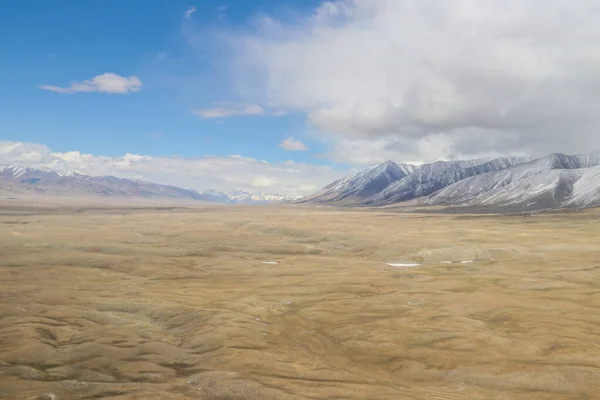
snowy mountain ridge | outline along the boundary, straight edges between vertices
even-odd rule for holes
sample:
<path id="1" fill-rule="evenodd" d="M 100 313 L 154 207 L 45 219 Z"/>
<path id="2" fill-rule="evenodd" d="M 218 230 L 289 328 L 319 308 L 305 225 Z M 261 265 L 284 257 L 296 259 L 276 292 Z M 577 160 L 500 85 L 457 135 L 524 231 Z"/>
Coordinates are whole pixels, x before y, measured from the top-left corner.
<path id="1" fill-rule="evenodd" d="M 490 160 L 482 159 L 454 161 L 440 161 L 424 165 L 403 179 L 396 182 L 389 186 L 384 190 L 365 200 L 362 204 L 373 205 L 383 205 L 405 201 L 424 196 L 432 193 L 462 179 L 480 174 L 504 169 L 508 167 L 530 161 L 530 158 L 514 157 L 504 157 Z"/>
<path id="2" fill-rule="evenodd" d="M 512 207 L 519 206 L 528 209 L 575 207 L 585 207 L 600 205 L 600 152 L 580 155 L 553 154 L 527 163 L 510 167 L 502 170 L 471 177 L 455 183 L 429 196 L 418 200 L 418 203 L 430 205 L 453 205 L 491 207 Z"/>
<path id="3" fill-rule="evenodd" d="M 600 151 L 588 154 L 570 155 L 556 153 L 533 160 L 527 157 L 503 157 L 492 159 L 484 159 L 457 161 L 440 161 L 423 165 L 385 185 L 379 185 L 380 190 L 368 196 L 354 200 L 350 205 L 381 206 L 404 203 L 408 205 L 431 206 L 458 206 L 470 209 L 505 210 L 534 210 L 555 208 L 600 206 Z M 384 170 L 392 161 L 388 161 L 379 166 L 368 169 L 350 177 L 343 178 L 328 185 L 319 192 L 304 199 L 299 202 L 346 205 L 350 203 L 338 201 L 347 193 L 357 189 L 351 186 L 369 187 L 369 179 L 380 179 L 372 174 L 374 170 Z"/>

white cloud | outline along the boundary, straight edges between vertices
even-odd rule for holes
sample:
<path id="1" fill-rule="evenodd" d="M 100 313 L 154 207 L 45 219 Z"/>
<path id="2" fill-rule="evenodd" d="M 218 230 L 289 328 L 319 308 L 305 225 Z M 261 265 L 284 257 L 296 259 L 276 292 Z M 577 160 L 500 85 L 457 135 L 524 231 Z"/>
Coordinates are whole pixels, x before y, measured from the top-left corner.
<path id="1" fill-rule="evenodd" d="M 508 154 L 502 151 L 488 150 L 479 150 L 478 145 L 482 140 L 496 141 L 511 140 L 500 133 L 496 134 L 488 132 L 478 132 L 471 130 L 456 132 L 452 135 L 445 133 L 434 134 L 417 139 L 389 136 L 370 138 L 348 138 L 329 142 L 331 147 L 323 156 L 337 162 L 361 165 L 374 165 L 389 160 L 413 164 L 420 164 L 434 160 L 466 159 L 471 158 L 498 157 Z M 528 155 L 539 156 L 545 155 L 545 153 L 531 153 L 524 149 L 520 150 L 511 150 L 509 155 L 518 156 L 524 156 Z"/>
<path id="2" fill-rule="evenodd" d="M 196 109 L 192 110 L 193 114 L 200 116 L 204 118 L 225 118 L 239 116 L 255 116 L 264 115 L 265 109 L 261 106 L 257 104 L 245 104 L 243 105 L 234 105 L 227 107 L 220 107 L 201 109 Z"/>
<path id="3" fill-rule="evenodd" d="M 288 137 L 280 143 L 280 147 L 286 150 L 291 151 L 306 151 L 309 149 L 308 148 L 304 143 L 299 140 L 297 140 L 292 137 Z"/>
<path id="4" fill-rule="evenodd" d="M 273 180 L 265 176 L 261 175 L 259 175 L 254 178 L 252 182 L 252 186 L 255 188 L 268 188 L 273 186 Z"/>
<path id="5" fill-rule="evenodd" d="M 284 116 L 288 114 L 287 110 L 275 109 L 268 109 L 258 104 L 240 104 L 224 102 L 220 102 L 217 107 L 207 108 L 200 108 L 192 109 L 191 113 L 204 118 L 211 119 L 217 119 L 241 116 L 270 116 L 277 117 Z"/>
<path id="6" fill-rule="evenodd" d="M 103 73 L 105 74 L 97 75 L 89 80 L 73 82 L 67 87 L 63 87 L 47 85 L 39 85 L 38 88 L 64 94 L 72 94 L 78 92 L 98 92 L 114 94 L 124 94 L 132 92 L 136 92 L 140 90 L 142 86 L 142 82 L 137 76 L 123 77 L 113 73 Z"/>
<path id="7" fill-rule="evenodd" d="M 0 164 L 17 164 L 39 168 L 43 167 L 58 170 L 73 170 L 92 175 L 110 175 L 127 178 L 144 180 L 199 190 L 212 189 L 228 191 L 233 189 L 254 192 L 263 192 L 291 194 L 307 194 L 348 173 L 330 167 L 289 161 L 277 164 L 238 155 L 226 157 L 217 157 L 207 156 L 198 158 L 158 157 L 130 154 L 117 157 L 97 156 L 76 151 L 62 152 L 54 152 L 46 146 L 40 144 L 0 141 Z"/>
<path id="8" fill-rule="evenodd" d="M 192 14 L 195 12 L 196 12 L 197 8 L 194 6 L 190 6 L 184 13 L 184 18 L 189 19 L 191 19 Z"/>
<path id="9" fill-rule="evenodd" d="M 506 154 L 518 152 L 543 153 L 558 151 L 573 153 L 600 148 L 600 103 L 596 100 L 600 85 L 600 1 L 547 0 L 542 4 L 536 0 L 509 1 L 435 0 L 340 0 L 324 2 L 305 21 L 283 22 L 264 16 L 254 34 L 238 38 L 234 63 L 243 89 L 253 88 L 256 99 L 277 107 L 304 112 L 315 127 L 337 138 L 338 147 L 354 143 L 374 142 L 382 155 L 388 154 L 391 146 L 409 159 L 427 160 L 493 153 Z"/>
<path id="10" fill-rule="evenodd" d="M 6 164 L 16 162 L 21 162 L 27 165 L 32 164 L 42 164 L 48 161 L 47 156 L 50 152 L 50 149 L 46 146 L 41 144 L 4 141 L 0 141 L 0 162 Z"/>

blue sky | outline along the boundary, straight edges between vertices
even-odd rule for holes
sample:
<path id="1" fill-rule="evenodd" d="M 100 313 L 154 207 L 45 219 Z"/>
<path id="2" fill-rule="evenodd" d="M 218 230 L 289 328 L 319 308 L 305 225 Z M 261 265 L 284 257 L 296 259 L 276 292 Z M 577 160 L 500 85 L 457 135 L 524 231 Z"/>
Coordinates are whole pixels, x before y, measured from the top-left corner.
<path id="1" fill-rule="evenodd" d="M 0 91 L 0 163 L 15 163 L 129 177 L 195 188 L 307 193 L 355 170 L 389 160 L 407 163 L 513 155 L 541 156 L 552 152 L 581 153 L 600 148 L 600 104 L 597 99 L 600 76 L 600 31 L 598 23 L 600 0 L 574 3 L 570 0 L 550 0 L 540 9 L 538 0 L 501 1 L 439 0 L 219 0 L 138 0 L 66 1 L 21 0 L 4 2 L 0 14 Z"/>
<path id="2" fill-rule="evenodd" d="M 199 2 L 167 0 L 158 1 L 108 0 L 99 2 L 22 0 L 4 4 L 0 19 L 0 36 L 10 39 L 0 41 L 0 50 L 4 56 L 1 64 L 0 85 L 5 95 L 0 97 L 0 132 L 3 140 L 42 143 L 59 152 L 76 150 L 99 155 L 116 156 L 131 153 L 158 156 L 200 157 L 205 155 L 222 156 L 237 154 L 275 162 L 289 160 L 325 163 L 329 161 L 314 155 L 325 150 L 322 144 L 305 135 L 307 130 L 304 114 L 293 113 L 283 116 L 240 116 L 233 118 L 203 118 L 191 113 L 192 109 L 213 107 L 216 102 L 238 102 L 228 77 L 221 69 L 223 51 L 202 38 L 203 32 L 222 30 L 242 31 L 251 25 L 253 18 L 264 12 L 284 18 L 301 13 L 310 13 L 317 2 L 307 1 L 205 1 Z M 87 80 L 104 73 L 113 73 L 123 77 L 136 76 L 144 83 L 140 91 L 126 94 L 111 94 L 91 92 L 64 94 L 39 89 L 38 85 L 68 86 L 70 82 Z M 304 143 L 311 151 L 286 151 L 278 145 L 290 135 Z M 199 43 L 189 43 L 191 33 L 200 37 Z M 188 19 L 184 13 L 195 8 Z"/>

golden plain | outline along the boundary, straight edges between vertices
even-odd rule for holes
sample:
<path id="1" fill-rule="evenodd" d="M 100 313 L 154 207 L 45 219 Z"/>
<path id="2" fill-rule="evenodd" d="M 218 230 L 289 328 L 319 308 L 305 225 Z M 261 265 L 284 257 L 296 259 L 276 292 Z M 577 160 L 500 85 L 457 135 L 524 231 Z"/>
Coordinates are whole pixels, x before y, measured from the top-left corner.
<path id="1" fill-rule="evenodd" d="M 597 210 L 512 216 L 405 213 L 392 209 L 344 209 L 292 206 L 163 207 L 34 205 L 27 207 L 5 200 L 0 217 L 0 399 L 204 399 L 208 400 L 341 399 L 600 399 L 600 217 Z"/>

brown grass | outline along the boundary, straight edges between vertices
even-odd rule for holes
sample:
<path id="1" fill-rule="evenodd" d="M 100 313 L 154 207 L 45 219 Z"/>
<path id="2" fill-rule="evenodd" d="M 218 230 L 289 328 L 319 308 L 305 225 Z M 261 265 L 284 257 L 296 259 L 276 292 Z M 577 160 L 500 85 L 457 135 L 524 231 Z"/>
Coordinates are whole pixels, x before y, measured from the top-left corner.
<path id="1" fill-rule="evenodd" d="M 48 206 L 20 211 L 14 205 L 0 217 L 0 397 L 4 399 L 140 399 L 208 399 L 213 400 L 306 399 L 600 399 L 600 220 L 597 210 L 529 217 L 403 214 L 391 211 L 330 209 L 287 206 L 253 207 L 201 207 L 135 210 L 125 207 Z M 419 268 L 390 267 L 386 262 L 420 262 Z M 475 260 L 469 264 L 441 262 Z"/>

